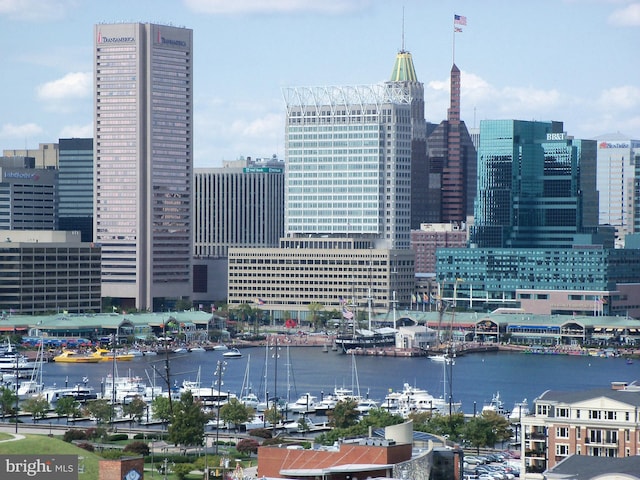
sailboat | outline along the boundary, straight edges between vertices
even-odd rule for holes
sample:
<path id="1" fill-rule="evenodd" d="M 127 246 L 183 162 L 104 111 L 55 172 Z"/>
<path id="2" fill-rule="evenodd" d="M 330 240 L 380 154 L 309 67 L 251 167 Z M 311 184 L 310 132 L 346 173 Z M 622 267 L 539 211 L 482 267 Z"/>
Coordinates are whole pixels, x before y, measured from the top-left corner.
<path id="1" fill-rule="evenodd" d="M 36 360 L 29 380 L 22 381 L 18 385 L 17 394 L 19 399 L 22 400 L 37 396 L 37 395 L 41 394 L 44 388 L 42 373 L 43 367 L 44 352 L 43 347 L 44 342 L 42 340 L 39 346 Z"/>
<path id="2" fill-rule="evenodd" d="M 241 388 L 240 395 L 240 402 L 246 406 L 251 408 L 256 409 L 259 403 L 259 400 L 256 394 L 251 391 L 249 379 L 250 363 L 251 355 L 249 354 Z"/>
<path id="3" fill-rule="evenodd" d="M 352 333 L 344 333 L 337 336 L 334 343 L 341 348 L 344 353 L 348 353 L 352 350 L 359 348 L 364 349 L 387 347 L 395 345 L 397 332 L 395 328 L 384 327 L 379 329 L 373 329 L 372 324 L 372 298 L 370 293 L 368 299 L 368 318 L 369 320 L 367 329 L 361 329 L 357 328 L 357 315 L 353 312 L 349 312 L 353 326 Z"/>

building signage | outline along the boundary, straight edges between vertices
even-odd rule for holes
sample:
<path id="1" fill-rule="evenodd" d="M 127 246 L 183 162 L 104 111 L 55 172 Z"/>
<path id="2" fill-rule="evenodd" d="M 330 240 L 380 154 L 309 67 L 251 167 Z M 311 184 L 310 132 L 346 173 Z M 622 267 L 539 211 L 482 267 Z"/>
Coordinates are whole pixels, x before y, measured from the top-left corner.
<path id="1" fill-rule="evenodd" d="M 601 149 L 626 149 L 630 148 L 630 144 L 627 142 L 609 142 L 603 141 L 598 144 L 598 148 Z"/>
<path id="2" fill-rule="evenodd" d="M 161 30 L 162 29 L 158 28 L 157 33 L 157 43 L 165 45 L 181 47 L 186 48 L 187 46 L 187 42 L 180 40 L 166 38 L 161 34 Z"/>
<path id="3" fill-rule="evenodd" d="M 116 36 L 108 37 L 102 35 L 101 31 L 98 31 L 97 40 L 97 44 L 110 43 L 130 43 L 135 42 L 135 38 L 131 36 Z"/>
<path id="4" fill-rule="evenodd" d="M 78 480 L 78 455 L 16 455 L 0 455 L 0 477 L 4 480 L 29 480 L 33 479 L 37 480 L 41 479 L 50 480 Z"/>
<path id="5" fill-rule="evenodd" d="M 33 180 L 35 181 L 39 179 L 39 175 L 36 173 L 32 173 L 12 171 L 4 171 L 4 178 L 10 179 Z"/>
<path id="6" fill-rule="evenodd" d="M 277 167 L 245 167 L 247 168 L 243 168 L 243 173 L 282 173 L 284 169 Z"/>
<path id="7" fill-rule="evenodd" d="M 548 141 L 553 140 L 565 140 L 566 138 L 566 134 L 564 133 L 547 133 L 546 136 L 546 138 Z"/>

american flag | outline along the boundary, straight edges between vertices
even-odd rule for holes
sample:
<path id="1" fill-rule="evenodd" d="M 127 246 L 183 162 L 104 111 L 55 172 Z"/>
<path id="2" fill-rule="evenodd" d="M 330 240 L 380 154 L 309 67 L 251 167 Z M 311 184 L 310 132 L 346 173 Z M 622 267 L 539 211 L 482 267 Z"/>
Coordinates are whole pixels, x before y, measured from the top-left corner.
<path id="1" fill-rule="evenodd" d="M 343 306 L 342 310 L 342 314 L 344 318 L 348 320 L 352 320 L 354 317 L 354 313 Z"/>
<path id="2" fill-rule="evenodd" d="M 454 24 L 457 25 L 467 25 L 467 20 L 466 16 L 456 15 L 454 15 Z"/>

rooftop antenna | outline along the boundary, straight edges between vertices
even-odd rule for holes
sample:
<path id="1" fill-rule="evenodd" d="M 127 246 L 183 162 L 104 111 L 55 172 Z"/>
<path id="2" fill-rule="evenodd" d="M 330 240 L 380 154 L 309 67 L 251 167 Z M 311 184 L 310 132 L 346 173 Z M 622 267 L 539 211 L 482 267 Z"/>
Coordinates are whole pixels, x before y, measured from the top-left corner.
<path id="1" fill-rule="evenodd" d="M 402 12 L 402 26 L 401 33 L 402 31 L 401 44 L 401 51 L 404 52 L 405 50 L 405 34 L 404 30 L 405 26 L 405 19 L 404 21 L 405 15 L 405 9 L 403 5 Z"/>

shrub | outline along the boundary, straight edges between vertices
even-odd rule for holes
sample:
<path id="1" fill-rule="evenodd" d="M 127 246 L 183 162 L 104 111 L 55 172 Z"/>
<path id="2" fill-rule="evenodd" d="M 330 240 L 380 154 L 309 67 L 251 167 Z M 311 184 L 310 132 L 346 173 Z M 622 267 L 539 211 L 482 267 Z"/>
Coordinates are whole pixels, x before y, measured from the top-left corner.
<path id="1" fill-rule="evenodd" d="M 113 450 L 104 450 L 101 454 L 102 457 L 106 459 L 110 459 L 115 460 L 119 459 L 124 456 L 123 452 L 119 450 L 111 449 Z"/>
<path id="2" fill-rule="evenodd" d="M 262 428 L 256 428 L 258 429 L 253 429 L 248 432 L 250 436 L 262 438 L 267 439 L 269 439 L 273 437 L 272 433 L 270 430 Z"/>
<path id="3" fill-rule="evenodd" d="M 113 442 L 128 440 L 128 435 L 123 433 L 119 434 L 113 434 L 109 436 L 108 436 L 107 440 Z"/>
<path id="4" fill-rule="evenodd" d="M 65 432 L 63 436 L 63 440 L 66 442 L 70 443 L 75 440 L 86 440 L 87 438 L 85 431 L 77 429 L 70 429 Z"/>
<path id="5" fill-rule="evenodd" d="M 275 438 L 265 439 L 262 443 L 263 446 L 274 445 L 279 445 L 281 444 L 288 443 L 285 439 L 277 437 L 273 437 Z"/>
<path id="6" fill-rule="evenodd" d="M 255 439 L 247 438 L 239 440 L 236 446 L 237 451 L 245 455 L 256 454 L 258 450 L 259 444 Z"/>
<path id="7" fill-rule="evenodd" d="M 77 447 L 85 450 L 90 452 L 94 452 L 95 449 L 93 445 L 89 443 L 85 442 L 77 444 Z"/>
<path id="8" fill-rule="evenodd" d="M 149 455 L 150 451 L 149 447 L 145 442 L 139 441 L 134 441 L 125 446 L 122 452 L 129 452 L 144 456 Z"/>

